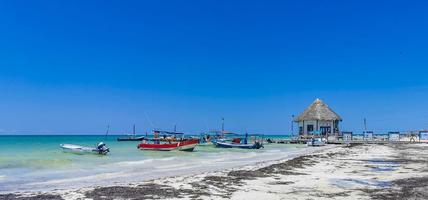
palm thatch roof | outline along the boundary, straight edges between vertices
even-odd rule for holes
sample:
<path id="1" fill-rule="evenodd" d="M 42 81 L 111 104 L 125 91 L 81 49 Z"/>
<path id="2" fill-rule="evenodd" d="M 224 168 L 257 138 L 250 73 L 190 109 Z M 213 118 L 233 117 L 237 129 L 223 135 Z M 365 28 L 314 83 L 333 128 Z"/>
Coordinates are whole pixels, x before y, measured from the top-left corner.
<path id="1" fill-rule="evenodd" d="M 295 119 L 296 122 L 300 121 L 317 120 L 333 121 L 337 120 L 342 121 L 342 118 L 336 113 L 326 104 L 321 100 L 320 99 L 316 99 L 304 112 Z"/>

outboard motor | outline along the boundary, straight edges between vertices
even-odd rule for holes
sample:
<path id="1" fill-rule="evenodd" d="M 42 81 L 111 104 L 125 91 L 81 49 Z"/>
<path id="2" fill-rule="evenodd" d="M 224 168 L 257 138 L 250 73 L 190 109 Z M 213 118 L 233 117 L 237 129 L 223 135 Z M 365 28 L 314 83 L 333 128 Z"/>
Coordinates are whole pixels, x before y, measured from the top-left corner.
<path id="1" fill-rule="evenodd" d="M 107 148 L 105 143 L 101 142 L 97 145 L 97 150 L 99 154 L 107 154 L 109 152 L 109 148 Z"/>
<path id="2" fill-rule="evenodd" d="M 255 149 L 259 149 L 264 148 L 264 147 L 262 143 L 257 141 L 256 143 L 255 141 L 255 146 L 254 144 Z"/>

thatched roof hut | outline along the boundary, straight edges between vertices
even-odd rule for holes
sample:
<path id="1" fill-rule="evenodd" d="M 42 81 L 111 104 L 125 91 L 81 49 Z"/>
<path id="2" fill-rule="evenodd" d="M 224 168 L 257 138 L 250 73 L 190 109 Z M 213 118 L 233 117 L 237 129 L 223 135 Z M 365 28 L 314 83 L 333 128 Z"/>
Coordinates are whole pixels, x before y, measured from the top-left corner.
<path id="1" fill-rule="evenodd" d="M 343 119 L 336 113 L 326 104 L 320 99 L 316 99 L 304 112 L 294 119 L 299 125 L 299 135 L 306 135 L 319 134 L 328 137 L 328 135 L 336 135 L 340 133 L 339 128 L 339 124 Z"/>
<path id="2" fill-rule="evenodd" d="M 317 120 L 322 121 L 342 121 L 342 118 L 336 113 L 326 104 L 321 100 L 320 99 L 316 99 L 304 112 L 295 119 L 296 122 L 303 121 Z"/>

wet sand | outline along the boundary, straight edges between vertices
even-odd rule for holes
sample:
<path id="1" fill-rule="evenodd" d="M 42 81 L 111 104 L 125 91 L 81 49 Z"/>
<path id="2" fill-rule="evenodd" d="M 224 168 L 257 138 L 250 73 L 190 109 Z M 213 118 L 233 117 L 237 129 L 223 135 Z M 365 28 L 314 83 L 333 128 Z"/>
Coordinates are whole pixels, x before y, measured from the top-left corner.
<path id="1" fill-rule="evenodd" d="M 96 199 L 224 199 L 358 199 L 428 199 L 428 145 L 422 144 L 409 144 L 407 145 L 361 145 L 350 147 L 337 146 L 332 148 L 321 149 L 315 153 L 300 156 L 292 159 L 272 162 L 243 167 L 236 169 L 162 179 L 124 186 L 89 188 L 71 191 L 54 191 L 47 194 L 27 194 L 23 196 L 16 194 L 0 195 L 0 199 Z"/>

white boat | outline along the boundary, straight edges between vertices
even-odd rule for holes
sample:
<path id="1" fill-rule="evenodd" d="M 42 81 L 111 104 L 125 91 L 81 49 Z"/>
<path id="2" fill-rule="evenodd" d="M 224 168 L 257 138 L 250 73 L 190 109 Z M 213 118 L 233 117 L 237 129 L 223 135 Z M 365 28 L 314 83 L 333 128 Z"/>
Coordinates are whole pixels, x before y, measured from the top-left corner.
<path id="1" fill-rule="evenodd" d="M 91 147 L 87 147 L 78 145 L 70 144 L 61 144 L 60 146 L 63 150 L 65 152 L 81 154 L 95 154 L 106 155 L 109 151 L 109 150 L 103 142 L 100 142 L 97 146 L 93 148 Z"/>
<path id="2" fill-rule="evenodd" d="M 313 138 L 308 140 L 307 141 L 307 146 L 317 147 L 324 146 L 326 145 L 326 141 L 325 143 L 321 138 Z"/>

